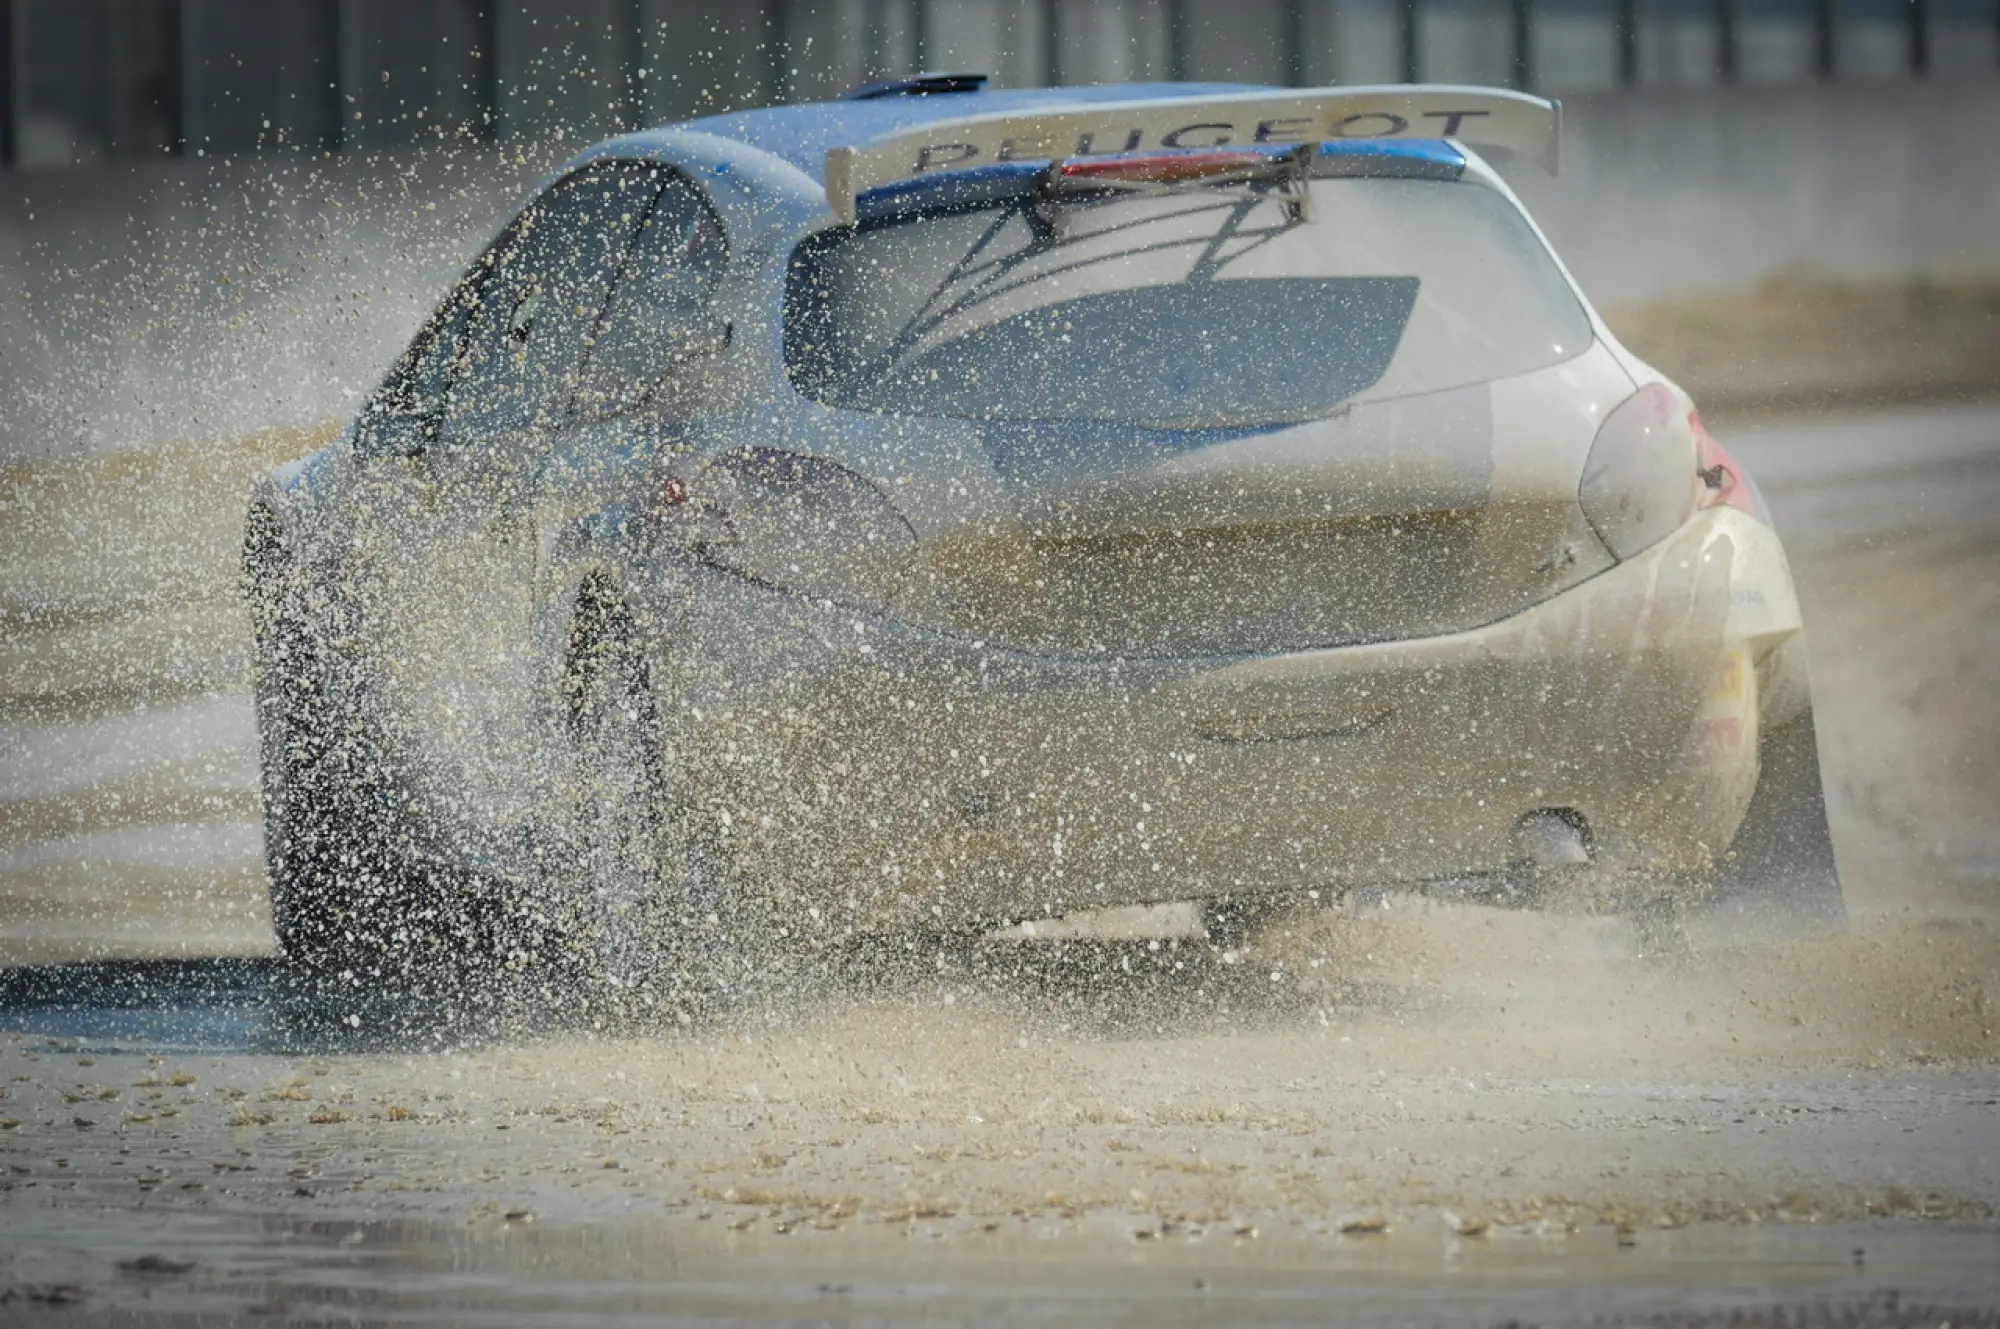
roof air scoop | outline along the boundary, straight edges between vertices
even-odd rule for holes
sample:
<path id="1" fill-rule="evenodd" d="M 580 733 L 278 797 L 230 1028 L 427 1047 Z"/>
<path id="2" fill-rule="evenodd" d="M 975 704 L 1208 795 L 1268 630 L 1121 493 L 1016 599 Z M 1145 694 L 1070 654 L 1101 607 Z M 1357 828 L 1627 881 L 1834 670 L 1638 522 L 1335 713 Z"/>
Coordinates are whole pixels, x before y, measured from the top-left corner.
<path id="1" fill-rule="evenodd" d="M 840 100 L 860 101 L 899 97 L 972 93 L 982 91 L 991 76 L 981 73 L 951 73 L 931 72 L 917 74 L 904 78 L 872 82 L 852 88 L 840 94 Z"/>

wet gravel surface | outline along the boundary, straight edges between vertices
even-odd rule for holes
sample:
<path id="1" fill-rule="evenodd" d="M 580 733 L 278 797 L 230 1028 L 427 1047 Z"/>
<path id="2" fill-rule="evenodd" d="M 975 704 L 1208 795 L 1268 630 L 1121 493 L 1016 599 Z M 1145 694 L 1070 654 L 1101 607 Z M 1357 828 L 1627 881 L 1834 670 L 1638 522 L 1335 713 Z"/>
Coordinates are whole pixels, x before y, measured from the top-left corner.
<path id="1" fill-rule="evenodd" d="M 1726 437 L 1759 474 L 1789 537 L 1813 635 L 1819 710 L 1855 928 L 1847 935 L 1744 947 L 1723 936 L 1663 959 L 1618 924 L 1389 901 L 1286 915 L 1240 954 L 1181 940 L 973 945 L 944 954 L 843 956 L 810 983 L 699 1029 L 579 1028 L 517 1004 L 330 1006 L 268 956 L 236 665 L 215 645 L 185 687 L 125 688 L 138 665 L 61 668 L 57 628 L 0 649 L 0 951 L 16 967 L 0 973 L 0 1322 L 207 1324 L 251 1316 L 315 1322 L 1056 1323 L 1994 1323 L 2000 1300 L 2000 837 L 1990 815 L 1999 789 L 2000 413 L 1967 409 L 1774 427 Z M 197 596 L 175 612 L 206 642 L 227 614 Z"/>
<path id="2" fill-rule="evenodd" d="M 302 1319 L 529 1321 L 670 1314 L 691 1322 L 1312 1322 L 1336 1302 L 1356 1322 L 1628 1319 L 1692 1306 L 1882 1311 L 1891 1296 L 1961 1313 L 2000 1300 L 2000 1072 L 1910 1048 L 1941 1012 L 1878 1029 L 1872 1052 L 1825 1055 L 1855 1029 L 1797 1026 L 1735 967 L 1710 964 L 1620 984 L 1574 957 L 1606 939 L 1563 936 L 1555 960 L 1533 960 L 1551 932 L 1479 937 L 1515 975 L 1446 1003 L 1424 984 L 1261 997 L 1267 973 L 1211 984 L 1211 997 L 1138 1028 L 1147 985 L 1079 992 L 1045 962 L 999 961 L 867 996 L 821 994 L 693 1033 L 546 1031 L 493 1040 L 412 1012 L 366 1029 L 329 1027 L 272 961 L 186 962 L 17 971 L 0 992 L 10 1033 L 0 1035 L 0 1284 L 19 1300 L 70 1288 L 94 1317 L 277 1313 Z M 1942 969 L 1992 964 L 1991 938 L 1949 931 L 1930 957 Z M 1850 938 L 1763 961 L 1866 969 Z M 1426 910 L 1424 945 L 1483 920 Z M 1563 993 L 1581 981 L 1603 1007 L 1578 1013 Z M 1134 957 L 1094 946 L 1091 967 Z"/>

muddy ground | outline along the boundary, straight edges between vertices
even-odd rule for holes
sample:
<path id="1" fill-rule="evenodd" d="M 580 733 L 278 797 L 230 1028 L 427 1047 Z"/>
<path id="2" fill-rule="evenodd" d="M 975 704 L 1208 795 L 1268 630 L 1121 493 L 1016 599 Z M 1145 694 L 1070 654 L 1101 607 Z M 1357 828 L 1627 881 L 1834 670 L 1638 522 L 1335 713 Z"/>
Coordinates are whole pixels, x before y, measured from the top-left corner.
<path id="1" fill-rule="evenodd" d="M 1817 416 L 1949 400 L 1990 400 L 2000 395 L 2000 283 L 1925 283 L 1832 284 L 1796 277 L 1769 281 L 1752 291 L 1608 312 L 1608 318 L 1623 342 L 1686 387 L 1711 418 L 1733 419 Z"/>
<path id="2" fill-rule="evenodd" d="M 300 445 L 296 437 L 9 474 L 0 481 L 0 957 L 0 1310 L 0 1318 L 190 1324 L 255 1312 L 307 1319 L 573 1322 L 585 1316 L 786 1323 L 1311 1321 L 1576 1322 L 1731 1314 L 1834 1322 L 1977 1323 L 2000 1303 L 2000 687 L 2000 409 L 1959 406 L 1726 429 L 1725 441 L 1758 472 L 1790 543 L 1809 619 L 1830 795 L 1855 926 L 1847 935 L 1747 946 L 1700 932 L 1692 955 L 1653 956 L 1622 923 L 1388 902 L 1289 915 L 1233 960 L 1175 940 L 972 947 L 915 969 L 869 962 L 707 1029 L 645 1037 L 553 1028 L 492 1042 L 401 1010 L 330 1028 L 268 957 L 240 620 L 229 597 L 235 487 L 249 464 Z"/>

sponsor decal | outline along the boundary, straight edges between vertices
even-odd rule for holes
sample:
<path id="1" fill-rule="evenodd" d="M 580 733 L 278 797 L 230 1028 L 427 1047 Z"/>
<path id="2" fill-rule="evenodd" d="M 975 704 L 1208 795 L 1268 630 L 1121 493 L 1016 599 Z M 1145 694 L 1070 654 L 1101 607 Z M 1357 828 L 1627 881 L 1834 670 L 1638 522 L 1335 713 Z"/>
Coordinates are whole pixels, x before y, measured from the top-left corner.
<path id="1" fill-rule="evenodd" d="M 1743 725 L 1738 717 L 1731 716 L 1702 720 L 1698 726 L 1697 747 L 1701 760 L 1708 762 L 1719 762 L 1736 756 L 1742 750 Z"/>
<path id="2" fill-rule="evenodd" d="M 890 183 L 950 172 L 1154 152 L 1235 152 L 1320 143 L 1450 139 L 1511 148 L 1537 158 L 1552 174 L 1559 169 L 1560 105 L 1522 93 L 1490 88 L 1396 85 L 1227 94 L 1199 101 L 1178 97 L 1030 109 L 1008 114 L 978 114 L 906 128 L 861 144 L 829 147 L 824 165 L 829 206 L 842 223 L 856 224 L 856 199 Z"/>
<path id="3" fill-rule="evenodd" d="M 1744 661 L 1742 652 L 1733 652 L 1720 664 L 1710 695 L 1713 700 L 1733 700 L 1741 697 L 1743 689 Z"/>
<path id="4" fill-rule="evenodd" d="M 1756 687 L 1750 652 L 1739 647 L 1731 650 L 1717 661 L 1710 677 L 1707 695 L 1696 723 L 1694 745 L 1698 760 L 1708 764 L 1730 764 L 1740 759 L 1754 736 L 1756 722 L 1751 702 Z"/>
<path id="5" fill-rule="evenodd" d="M 1159 128 L 1141 125 L 1093 128 L 1059 140 L 1046 136 L 1004 138 L 989 154 L 979 143 L 945 140 L 915 145 L 908 174 L 917 175 L 993 162 L 1074 158 L 1155 149 L 1212 149 L 1236 145 L 1409 137 L 1431 139 L 1457 137 L 1466 131 L 1468 121 L 1490 116 L 1490 110 L 1463 107 L 1420 111 L 1409 116 L 1381 111 L 1318 115 L 1231 119 L 1212 114 L 1182 124 Z"/>

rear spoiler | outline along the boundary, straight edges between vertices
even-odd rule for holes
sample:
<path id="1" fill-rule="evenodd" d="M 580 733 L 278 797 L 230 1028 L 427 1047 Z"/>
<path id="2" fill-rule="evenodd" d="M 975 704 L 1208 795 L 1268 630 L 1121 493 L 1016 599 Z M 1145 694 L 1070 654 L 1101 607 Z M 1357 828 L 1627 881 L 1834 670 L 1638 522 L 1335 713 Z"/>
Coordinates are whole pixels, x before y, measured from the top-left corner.
<path id="1" fill-rule="evenodd" d="M 857 198 L 873 189 L 928 174 L 1008 162 L 1037 161 L 1146 150 L 1382 139 L 1448 139 L 1509 149 L 1538 160 L 1552 175 L 1560 170 L 1560 103 L 1510 90 L 1438 85 L 1388 85 L 1232 94 L 1205 98 L 1162 98 L 981 115 L 932 122 L 860 144 L 829 149 L 825 161 L 825 195 L 838 220 L 851 226 L 857 220 Z"/>

